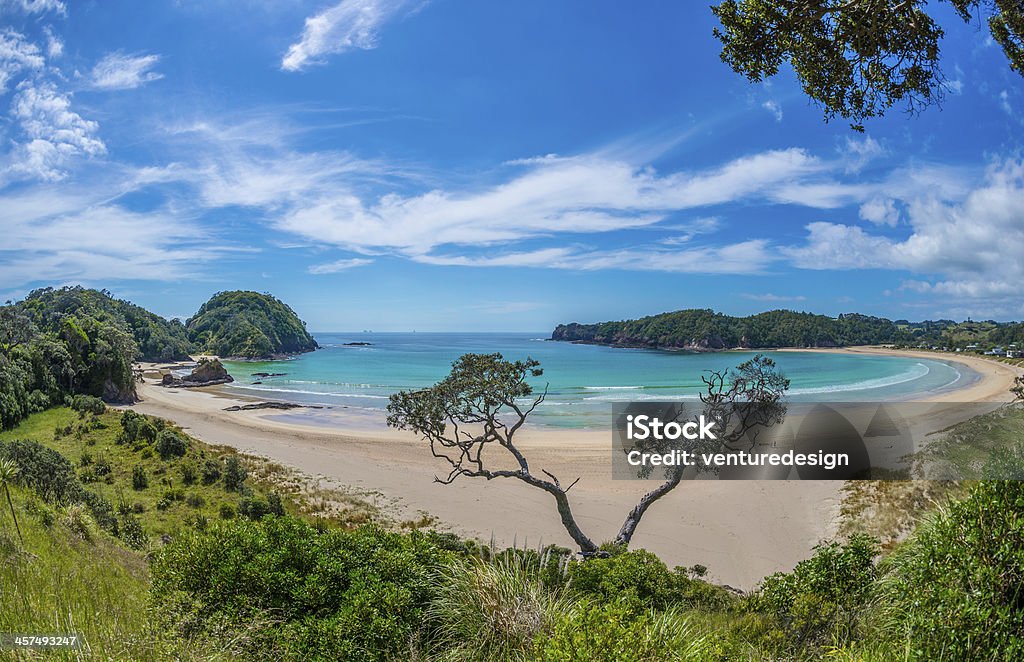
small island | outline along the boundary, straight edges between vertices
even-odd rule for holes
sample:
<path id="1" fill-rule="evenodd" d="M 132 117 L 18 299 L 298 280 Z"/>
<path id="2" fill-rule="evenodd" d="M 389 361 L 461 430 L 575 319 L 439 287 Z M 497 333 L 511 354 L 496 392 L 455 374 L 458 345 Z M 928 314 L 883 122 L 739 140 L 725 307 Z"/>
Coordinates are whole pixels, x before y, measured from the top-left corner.
<path id="1" fill-rule="evenodd" d="M 250 291 L 232 291 L 218 293 L 202 306 L 196 314 L 186 322 L 189 337 L 199 350 L 228 359 L 252 360 L 281 358 L 315 350 L 319 346 L 306 329 L 306 325 L 289 306 L 273 296 Z"/>

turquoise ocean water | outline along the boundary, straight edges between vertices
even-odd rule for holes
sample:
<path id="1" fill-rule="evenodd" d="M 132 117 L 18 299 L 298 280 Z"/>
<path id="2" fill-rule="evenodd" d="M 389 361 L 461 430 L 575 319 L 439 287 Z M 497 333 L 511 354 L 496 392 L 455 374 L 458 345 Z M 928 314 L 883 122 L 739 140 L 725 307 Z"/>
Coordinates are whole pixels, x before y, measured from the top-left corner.
<path id="1" fill-rule="evenodd" d="M 428 386 L 447 375 L 451 362 L 462 354 L 500 352 L 508 359 L 534 358 L 542 362 L 544 375 L 531 381 L 538 391 L 548 384 L 548 398 L 535 414 L 534 423 L 563 427 L 607 428 L 610 420 L 611 403 L 617 400 L 666 400 L 695 397 L 701 388 L 700 375 L 707 370 L 724 370 L 753 356 L 754 352 L 692 353 L 615 348 L 546 341 L 544 333 L 319 333 L 314 335 L 323 349 L 287 360 L 263 362 L 231 362 L 226 365 L 236 380 L 227 390 L 241 395 L 352 410 L 364 414 L 367 421 L 382 424 L 389 394 L 399 390 Z M 767 352 L 791 380 L 790 399 L 808 401 L 878 401 L 911 400 L 918 394 L 963 386 L 978 378 L 976 374 L 961 365 L 934 359 L 800 352 Z M 347 342 L 369 342 L 371 346 L 345 346 Z M 255 377 L 259 373 L 286 373 L 275 377 Z"/>

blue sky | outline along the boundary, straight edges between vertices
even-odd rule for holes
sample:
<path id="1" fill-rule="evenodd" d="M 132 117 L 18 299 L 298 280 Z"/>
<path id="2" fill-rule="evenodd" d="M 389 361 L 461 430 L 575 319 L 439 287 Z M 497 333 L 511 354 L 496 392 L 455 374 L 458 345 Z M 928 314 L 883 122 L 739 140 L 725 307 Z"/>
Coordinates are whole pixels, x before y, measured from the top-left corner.
<path id="1" fill-rule="evenodd" d="M 737 315 L 785 307 L 829 314 L 853 311 L 908 318 L 1024 318 L 1024 83 L 980 26 L 960 23 L 943 3 L 930 3 L 946 28 L 942 64 L 950 85 L 943 105 L 911 118 L 895 109 L 859 135 L 840 120 L 826 125 L 787 71 L 765 84 L 750 84 L 719 61 L 712 12 L 697 2 L 491 2 L 436 0 L 77 2 L 70 0 L 0 0 L 0 297 L 18 299 L 35 287 L 76 283 L 105 288 L 166 316 L 188 316 L 216 290 L 267 290 L 291 304 L 314 330 L 545 330 L 560 322 L 618 319 L 690 307 L 708 307 Z"/>

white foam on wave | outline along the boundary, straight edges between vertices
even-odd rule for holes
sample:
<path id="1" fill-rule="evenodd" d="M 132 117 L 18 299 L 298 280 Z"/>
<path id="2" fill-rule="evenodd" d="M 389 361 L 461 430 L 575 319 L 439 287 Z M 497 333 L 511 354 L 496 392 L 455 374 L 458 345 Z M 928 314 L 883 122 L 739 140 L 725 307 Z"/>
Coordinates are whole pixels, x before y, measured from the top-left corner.
<path id="1" fill-rule="evenodd" d="M 230 388 L 279 393 L 284 394 L 299 394 L 314 395 L 330 397 L 357 398 L 372 399 L 388 399 L 390 396 L 366 394 L 356 394 L 336 393 L 324 391 L 318 391 L 294 389 L 288 389 L 265 387 L 257 385 L 248 385 L 232 384 Z"/>
<path id="2" fill-rule="evenodd" d="M 629 386 L 583 386 L 582 389 L 586 390 L 603 391 L 626 390 L 641 390 L 647 387 L 640 385 L 631 385 Z"/>
<path id="3" fill-rule="evenodd" d="M 932 370 L 924 363 L 916 363 L 909 370 L 888 377 L 878 378 L 851 383 L 818 387 L 812 387 L 793 389 L 787 393 L 791 395 L 805 395 L 827 393 L 868 390 L 887 387 L 918 380 L 928 375 Z"/>

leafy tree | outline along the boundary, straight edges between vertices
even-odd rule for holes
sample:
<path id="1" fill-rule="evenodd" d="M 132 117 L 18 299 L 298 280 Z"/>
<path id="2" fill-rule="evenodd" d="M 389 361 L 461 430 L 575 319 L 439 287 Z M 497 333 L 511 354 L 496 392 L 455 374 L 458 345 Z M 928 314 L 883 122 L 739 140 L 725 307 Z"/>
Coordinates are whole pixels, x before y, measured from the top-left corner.
<path id="1" fill-rule="evenodd" d="M 16 306 L 8 304 L 0 308 L 0 353 L 7 356 L 19 345 L 26 344 L 36 336 L 36 329 L 30 318 Z"/>
<path id="2" fill-rule="evenodd" d="M 584 554 L 597 554 L 600 548 L 580 528 L 573 514 L 568 494 L 579 478 L 566 486 L 553 474 L 541 468 L 542 477 L 534 472 L 527 458 L 517 446 L 515 436 L 531 414 L 545 399 L 546 391 L 535 397 L 527 379 L 544 374 L 537 360 L 507 361 L 499 354 L 464 354 L 453 363 L 450 374 L 432 387 L 415 391 L 402 391 L 391 396 L 388 407 L 388 426 L 412 430 L 427 441 L 434 456 L 445 461 L 450 469 L 448 475 L 434 480 L 448 485 L 461 476 L 488 479 L 513 478 L 549 493 L 554 499 L 563 527 Z M 754 428 L 778 422 L 785 410 L 779 402 L 789 382 L 775 371 L 774 362 L 760 355 L 729 373 L 714 373 L 704 378 L 707 390 L 701 397 L 709 414 L 722 422 L 721 441 L 727 444 L 742 439 Z M 636 528 L 649 507 L 681 483 L 683 467 L 668 469 L 664 484 L 645 495 L 627 516 L 615 540 L 618 545 L 627 547 Z M 504 449 L 519 468 L 515 469 L 490 469 L 483 451 L 493 447 Z"/>
<path id="3" fill-rule="evenodd" d="M 864 131 L 864 120 L 881 115 L 897 103 L 904 103 L 910 113 L 941 101 L 945 82 L 939 65 L 940 41 L 945 32 L 925 10 L 926 0 L 726 0 L 711 8 L 722 25 L 713 32 L 723 45 L 721 57 L 735 71 L 758 83 L 777 74 L 782 63 L 789 61 L 807 96 L 823 107 L 826 121 L 838 116 L 852 121 L 852 129 Z M 1012 69 L 1024 75 L 1024 8 L 1018 0 L 949 0 L 961 18 L 967 23 L 977 14 L 986 14 L 993 39 L 1002 46 Z"/>

